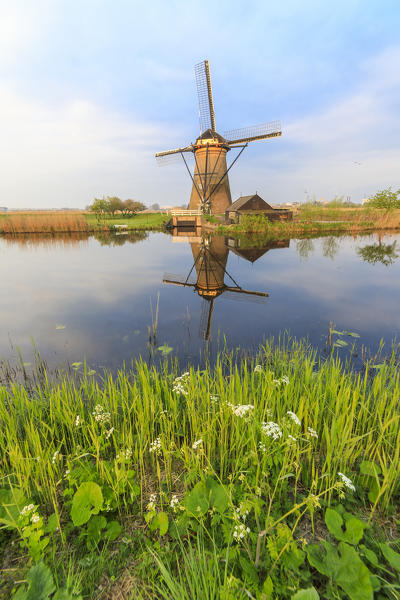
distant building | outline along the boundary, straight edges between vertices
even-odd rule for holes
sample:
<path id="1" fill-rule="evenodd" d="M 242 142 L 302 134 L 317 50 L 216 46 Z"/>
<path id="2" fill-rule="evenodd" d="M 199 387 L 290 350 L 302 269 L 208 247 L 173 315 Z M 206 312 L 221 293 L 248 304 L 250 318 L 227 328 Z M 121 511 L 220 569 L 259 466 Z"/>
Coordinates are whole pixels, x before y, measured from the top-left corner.
<path id="1" fill-rule="evenodd" d="M 0 212 L 7 212 L 8 210 L 8 208 L 6 207 L 0 207 Z"/>
<path id="2" fill-rule="evenodd" d="M 262 215 L 271 221 L 284 220 L 292 220 L 293 215 L 292 211 L 285 209 L 275 209 L 261 198 L 257 193 L 249 196 L 243 196 L 239 198 L 231 205 L 225 213 L 225 218 L 228 223 L 240 223 L 241 219 L 244 215 L 253 216 Z"/>

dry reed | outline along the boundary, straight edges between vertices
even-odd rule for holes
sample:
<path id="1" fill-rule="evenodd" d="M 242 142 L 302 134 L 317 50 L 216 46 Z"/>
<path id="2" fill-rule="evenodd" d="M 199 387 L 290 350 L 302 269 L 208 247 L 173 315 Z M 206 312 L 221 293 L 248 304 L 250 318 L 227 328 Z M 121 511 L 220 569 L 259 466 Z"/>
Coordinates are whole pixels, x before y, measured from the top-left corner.
<path id="1" fill-rule="evenodd" d="M 26 214 L 14 213 L 0 219 L 0 233 L 10 234 L 27 233 L 45 233 L 74 232 L 87 232 L 92 230 L 93 228 L 87 221 L 82 213 L 50 212 L 43 212 L 39 213 L 34 213 Z"/>

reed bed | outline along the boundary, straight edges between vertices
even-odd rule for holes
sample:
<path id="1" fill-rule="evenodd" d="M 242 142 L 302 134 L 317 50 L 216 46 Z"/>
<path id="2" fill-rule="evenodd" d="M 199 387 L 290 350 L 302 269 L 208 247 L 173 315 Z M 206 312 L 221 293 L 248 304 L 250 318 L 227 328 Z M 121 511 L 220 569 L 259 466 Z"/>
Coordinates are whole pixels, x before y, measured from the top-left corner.
<path id="1" fill-rule="evenodd" d="M 334 354 L 324 361 L 304 342 L 280 341 L 266 344 L 255 361 L 234 362 L 231 355 L 220 355 L 215 367 L 201 371 L 191 368 L 184 374 L 177 373 L 174 362 L 157 371 L 142 362 L 99 379 L 84 366 L 75 365 L 75 372 L 61 375 L 55 381 L 42 372 L 41 382 L 31 387 L 10 382 L 0 388 L 0 448 L 3 459 L 0 466 L 2 486 L 20 490 L 27 504 L 31 501 L 43 515 L 56 514 L 60 532 L 53 540 L 54 557 L 67 543 L 62 531 L 71 531 L 68 502 L 78 475 L 86 470 L 90 479 L 106 487 L 111 509 L 126 528 L 133 510 L 139 528 L 159 517 L 153 511 L 162 510 L 172 520 L 177 517 L 175 508 L 206 475 L 227 492 L 231 507 L 241 497 L 249 510 L 255 510 L 255 546 L 247 552 L 258 569 L 263 531 L 271 521 L 277 523 L 292 514 L 300 521 L 313 516 L 321 501 L 326 506 L 349 494 L 351 507 L 360 506 L 371 522 L 376 514 L 388 516 L 398 506 L 400 486 L 399 368 L 395 352 L 378 366 L 367 363 L 360 373 L 350 372 Z M 374 497 L 369 496 L 361 466 L 367 462 L 373 466 Z M 134 472 L 136 494 L 122 493 L 127 481 Z M 341 479 L 341 473 L 347 477 L 355 491 L 349 492 Z M 281 592 L 280 598 L 292 597 Z"/>
<path id="2" fill-rule="evenodd" d="M 59 212 L 55 213 L 39 213 L 25 214 L 13 213 L 0 219 L 0 233 L 7 234 L 34 233 L 45 233 L 88 232 L 94 229 L 87 221 L 82 213 Z"/>

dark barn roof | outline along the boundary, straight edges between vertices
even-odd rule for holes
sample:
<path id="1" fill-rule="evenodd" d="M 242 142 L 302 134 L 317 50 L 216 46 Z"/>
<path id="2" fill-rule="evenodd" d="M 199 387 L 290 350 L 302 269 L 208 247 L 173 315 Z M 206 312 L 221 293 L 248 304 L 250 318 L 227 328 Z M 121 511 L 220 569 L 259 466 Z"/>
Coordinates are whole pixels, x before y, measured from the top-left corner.
<path id="1" fill-rule="evenodd" d="M 246 196 L 242 196 L 239 198 L 228 207 L 227 211 L 248 210 L 272 210 L 274 209 L 257 194 Z"/>

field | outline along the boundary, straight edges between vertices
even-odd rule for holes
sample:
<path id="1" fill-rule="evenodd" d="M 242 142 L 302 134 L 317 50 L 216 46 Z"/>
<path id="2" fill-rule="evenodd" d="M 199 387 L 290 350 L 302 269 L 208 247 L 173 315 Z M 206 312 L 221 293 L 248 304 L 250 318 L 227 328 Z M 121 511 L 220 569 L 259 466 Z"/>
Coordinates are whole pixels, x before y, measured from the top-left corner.
<path id="1" fill-rule="evenodd" d="M 0 597 L 8 598 L 17 589 L 16 599 L 50 598 L 57 589 L 54 600 L 79 598 L 261 600 L 330 598 L 356 600 L 399 599 L 400 547 L 400 443 L 399 410 L 400 386 L 397 348 L 389 357 L 365 360 L 362 372 L 354 373 L 339 361 L 334 344 L 324 361 L 306 343 L 282 339 L 265 345 L 255 359 L 236 361 L 232 355 L 221 354 L 215 367 L 178 374 L 164 347 L 164 367 L 157 371 L 142 363 L 120 371 L 116 377 L 96 374 L 77 362 L 65 373 L 47 374 L 39 358 L 34 376 L 21 372 L 22 384 L 17 384 L 17 373 L 0 369 L 0 448 L 3 458 L 0 468 L 0 561 L 1 565 Z"/>

